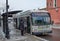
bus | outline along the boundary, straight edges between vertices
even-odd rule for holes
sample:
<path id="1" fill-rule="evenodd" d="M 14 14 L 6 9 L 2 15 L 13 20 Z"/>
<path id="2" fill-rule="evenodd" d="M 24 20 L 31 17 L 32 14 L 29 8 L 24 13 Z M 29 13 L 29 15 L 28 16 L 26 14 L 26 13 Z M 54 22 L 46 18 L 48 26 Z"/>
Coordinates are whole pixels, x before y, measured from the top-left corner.
<path id="1" fill-rule="evenodd" d="M 19 13 L 21 14 L 14 17 L 15 18 L 17 19 L 17 23 L 18 27 L 16 28 L 19 28 L 20 24 L 19 24 L 21 21 L 20 22 L 21 18 L 24 22 L 24 24 L 26 27 L 27 34 L 28 33 L 37 35 L 44 34 L 42 35 L 47 34 L 51 32 L 52 32 L 51 25 L 51 17 L 49 13 L 47 12 L 49 11 L 41 10 L 29 10 L 27 11 Z"/>

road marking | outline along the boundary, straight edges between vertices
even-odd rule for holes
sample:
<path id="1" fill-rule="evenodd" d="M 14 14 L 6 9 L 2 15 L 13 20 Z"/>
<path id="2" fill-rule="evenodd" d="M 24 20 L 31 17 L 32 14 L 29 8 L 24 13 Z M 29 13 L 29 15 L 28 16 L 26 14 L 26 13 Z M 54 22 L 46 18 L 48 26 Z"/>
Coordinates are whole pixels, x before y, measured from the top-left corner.
<path id="1" fill-rule="evenodd" d="M 45 39 L 44 39 L 36 36 L 32 36 L 39 40 L 44 41 L 50 41 Z"/>

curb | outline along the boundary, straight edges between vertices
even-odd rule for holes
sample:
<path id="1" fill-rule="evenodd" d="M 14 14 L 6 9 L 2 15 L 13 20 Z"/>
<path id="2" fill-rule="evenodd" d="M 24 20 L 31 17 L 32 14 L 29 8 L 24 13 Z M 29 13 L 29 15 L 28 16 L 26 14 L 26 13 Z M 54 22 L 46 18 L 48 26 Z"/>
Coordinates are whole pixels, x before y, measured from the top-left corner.
<path id="1" fill-rule="evenodd" d="M 34 35 L 28 34 L 29 35 L 30 35 L 39 40 L 44 41 L 50 41 L 45 39 L 44 39 L 40 37 L 38 37 Z"/>
<path id="2" fill-rule="evenodd" d="M 45 39 L 44 39 L 40 37 L 34 36 L 33 34 L 33 37 L 39 40 L 44 41 L 50 41 Z"/>

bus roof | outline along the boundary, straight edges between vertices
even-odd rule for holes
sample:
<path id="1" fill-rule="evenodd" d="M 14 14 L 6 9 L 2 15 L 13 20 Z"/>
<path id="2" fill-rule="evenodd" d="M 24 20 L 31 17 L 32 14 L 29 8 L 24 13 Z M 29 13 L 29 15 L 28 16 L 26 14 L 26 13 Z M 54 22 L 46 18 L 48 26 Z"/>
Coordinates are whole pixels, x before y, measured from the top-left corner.
<path id="1" fill-rule="evenodd" d="M 15 18 L 17 18 L 23 16 L 28 16 L 33 12 L 49 12 L 45 10 L 26 10 L 28 11 L 20 12 L 20 14 L 15 16 Z"/>
<path id="2" fill-rule="evenodd" d="M 24 13 L 35 12 L 49 12 L 45 10 L 28 10 L 20 13 Z"/>

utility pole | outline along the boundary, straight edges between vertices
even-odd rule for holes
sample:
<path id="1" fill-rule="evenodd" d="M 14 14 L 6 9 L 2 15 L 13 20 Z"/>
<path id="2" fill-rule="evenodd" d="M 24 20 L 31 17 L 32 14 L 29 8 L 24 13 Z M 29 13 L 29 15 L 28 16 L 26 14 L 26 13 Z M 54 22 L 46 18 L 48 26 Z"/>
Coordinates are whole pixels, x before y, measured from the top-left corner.
<path id="1" fill-rule="evenodd" d="M 10 37 L 9 33 L 8 22 L 8 11 L 9 5 L 8 4 L 8 0 L 6 0 L 6 10 L 5 21 L 6 25 L 5 23 L 5 30 L 6 34 L 5 32 L 5 36 L 8 40 Z"/>

